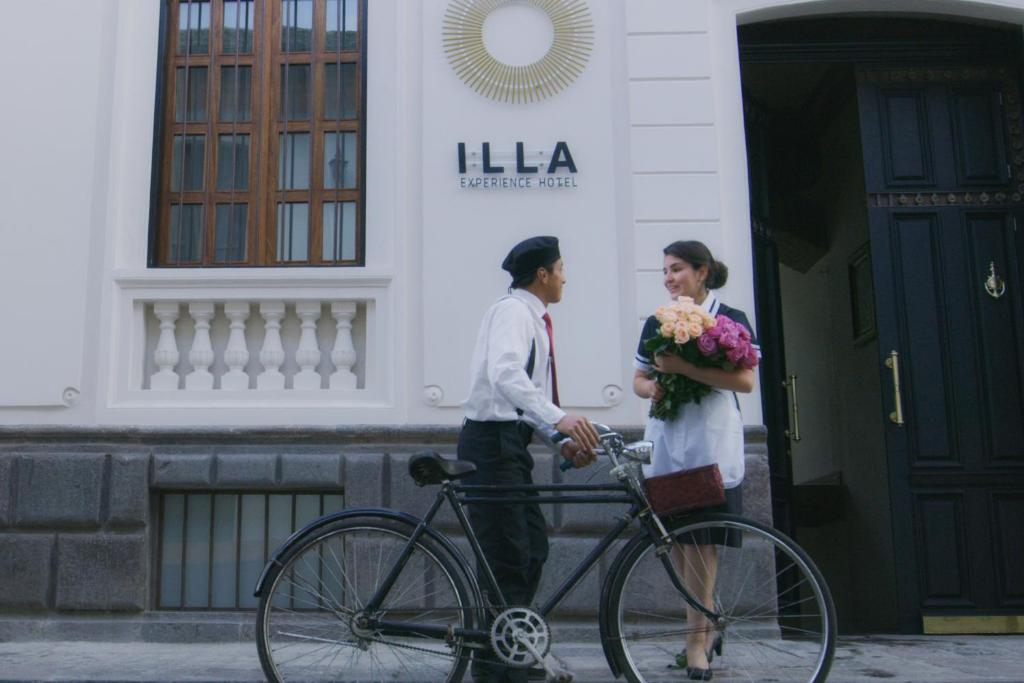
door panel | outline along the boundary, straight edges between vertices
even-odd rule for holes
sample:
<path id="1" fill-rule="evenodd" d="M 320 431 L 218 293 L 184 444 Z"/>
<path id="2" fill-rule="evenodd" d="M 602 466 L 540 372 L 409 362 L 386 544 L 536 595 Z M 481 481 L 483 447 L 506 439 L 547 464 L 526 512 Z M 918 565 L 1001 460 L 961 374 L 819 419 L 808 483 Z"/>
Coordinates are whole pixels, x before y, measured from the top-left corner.
<path id="1" fill-rule="evenodd" d="M 920 187 L 935 184 L 935 174 L 930 153 L 931 149 L 928 109 L 925 93 L 905 90 L 886 90 L 879 93 L 881 102 L 881 112 L 883 117 L 882 140 L 886 174 L 886 186 L 907 186 Z"/>
<path id="2" fill-rule="evenodd" d="M 916 496 L 916 517 L 919 521 L 918 542 L 920 555 L 925 561 L 921 572 L 923 605 L 928 607 L 971 606 L 969 571 L 965 550 L 966 546 L 963 496 L 959 494 L 937 493 Z"/>
<path id="3" fill-rule="evenodd" d="M 996 542 L 992 561 L 997 568 L 999 603 L 1009 606 L 1024 607 L 1024 553 L 1021 548 L 1020 530 L 1024 528 L 1024 494 L 997 494 L 992 496 L 992 516 Z"/>
<path id="4" fill-rule="evenodd" d="M 986 87 L 978 88 L 952 88 L 950 92 L 950 106 L 952 118 L 957 180 L 960 186 L 988 186 L 1005 184 L 1009 181 L 1006 163 L 1006 145 L 1000 108 L 1001 92 Z"/>
<path id="5" fill-rule="evenodd" d="M 1024 311 L 1021 300 L 1021 238 L 1016 227 L 1024 221 L 1024 201 L 1013 177 L 1024 178 L 1023 158 L 1016 156 L 1008 168 L 1008 147 L 1022 148 L 1018 89 L 1008 70 L 975 68 L 945 70 L 859 71 L 858 91 L 875 283 L 877 318 L 895 542 L 907 550 L 898 569 L 899 612 L 903 630 L 920 630 L 922 616 L 1019 613 L 1024 601 L 1024 554 L 1019 547 L 1024 528 Z M 995 298 L 985 288 L 991 271 L 1002 280 L 1006 291 Z M 902 400 L 903 425 L 889 417 Z M 897 371 L 884 366 L 893 351 L 897 353 Z"/>

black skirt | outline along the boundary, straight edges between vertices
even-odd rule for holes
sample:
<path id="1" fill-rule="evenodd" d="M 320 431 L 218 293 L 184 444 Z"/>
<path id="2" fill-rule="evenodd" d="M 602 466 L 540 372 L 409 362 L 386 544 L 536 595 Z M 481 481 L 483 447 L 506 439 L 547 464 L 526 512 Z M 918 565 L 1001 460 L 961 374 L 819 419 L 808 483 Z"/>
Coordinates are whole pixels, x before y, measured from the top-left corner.
<path id="1" fill-rule="evenodd" d="M 742 546 L 742 531 L 735 529 L 719 528 L 702 529 L 677 535 L 677 541 L 685 545 L 719 545 L 738 548 Z M 689 514 L 710 513 L 725 513 L 737 515 L 742 515 L 742 484 L 725 490 L 725 502 L 717 506 L 713 506 L 689 513 Z"/>

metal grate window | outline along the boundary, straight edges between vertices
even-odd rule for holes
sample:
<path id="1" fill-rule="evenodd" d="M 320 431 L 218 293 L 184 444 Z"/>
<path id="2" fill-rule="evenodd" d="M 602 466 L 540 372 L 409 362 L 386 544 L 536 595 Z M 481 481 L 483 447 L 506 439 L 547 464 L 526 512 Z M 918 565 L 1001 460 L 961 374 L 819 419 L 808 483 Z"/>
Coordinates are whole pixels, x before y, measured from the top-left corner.
<path id="1" fill-rule="evenodd" d="M 319 516 L 343 509 L 343 496 L 337 493 L 261 493 L 241 492 L 207 493 L 164 493 L 160 501 L 159 568 L 159 588 L 158 607 L 162 609 L 244 609 L 256 607 L 257 601 L 252 592 L 269 555 L 293 532 Z"/>

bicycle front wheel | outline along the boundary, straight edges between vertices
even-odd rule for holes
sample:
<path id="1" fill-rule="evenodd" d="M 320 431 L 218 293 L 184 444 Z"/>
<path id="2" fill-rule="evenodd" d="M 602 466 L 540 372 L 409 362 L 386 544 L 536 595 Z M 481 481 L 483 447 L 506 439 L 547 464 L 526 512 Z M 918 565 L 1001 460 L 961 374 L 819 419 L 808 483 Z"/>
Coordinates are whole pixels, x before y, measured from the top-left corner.
<path id="1" fill-rule="evenodd" d="M 820 683 L 826 679 L 834 653 L 836 634 L 835 609 L 825 581 L 806 553 L 787 537 L 770 527 L 736 516 L 713 514 L 687 517 L 667 525 L 676 541 L 670 552 L 662 555 L 647 536 L 638 536 L 624 548 L 616 562 L 606 616 L 612 656 L 630 683 L 676 680 L 680 674 L 671 668 L 700 664 L 686 661 L 687 640 L 691 640 L 691 650 L 706 652 L 715 681 L 774 681 L 790 683 Z M 713 622 L 688 606 L 672 579 L 673 572 L 684 588 L 719 617 Z"/>
<path id="2" fill-rule="evenodd" d="M 453 557 L 427 537 L 420 538 L 379 609 L 370 614 L 364 608 L 409 543 L 411 528 L 381 517 L 344 520 L 328 526 L 301 542 L 269 576 L 257 612 L 257 644 L 263 670 L 269 681 L 393 681 L 425 683 L 457 683 L 462 677 L 470 655 L 461 637 L 451 634 L 448 638 L 416 634 L 414 628 L 393 633 L 365 627 L 362 617 L 416 625 L 468 628 L 472 625 L 472 602 Z"/>

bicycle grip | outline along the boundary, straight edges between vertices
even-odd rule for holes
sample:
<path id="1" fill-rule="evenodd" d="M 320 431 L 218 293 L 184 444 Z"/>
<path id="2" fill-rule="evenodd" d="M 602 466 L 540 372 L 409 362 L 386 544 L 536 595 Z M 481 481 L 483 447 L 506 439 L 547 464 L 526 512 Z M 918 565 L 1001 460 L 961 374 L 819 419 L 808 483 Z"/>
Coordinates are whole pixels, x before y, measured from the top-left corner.
<path id="1" fill-rule="evenodd" d="M 568 460 L 563 459 L 563 460 L 559 466 L 560 471 L 565 472 L 573 468 L 574 466 L 572 462 Z"/>

